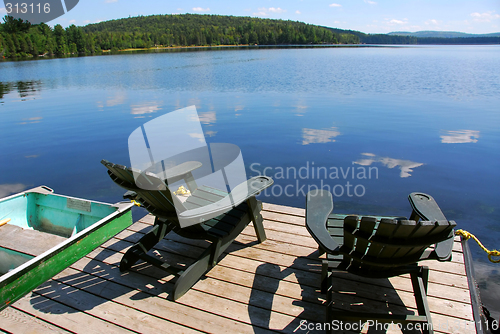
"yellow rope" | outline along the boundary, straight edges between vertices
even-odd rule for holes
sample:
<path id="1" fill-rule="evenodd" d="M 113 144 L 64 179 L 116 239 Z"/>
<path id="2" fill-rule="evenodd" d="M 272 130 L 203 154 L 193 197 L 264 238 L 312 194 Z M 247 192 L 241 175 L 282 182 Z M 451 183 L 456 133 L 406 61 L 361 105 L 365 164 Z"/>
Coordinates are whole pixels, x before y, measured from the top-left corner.
<path id="1" fill-rule="evenodd" d="M 468 240 L 470 238 L 474 239 L 478 244 L 488 255 L 489 260 L 494 263 L 500 263 L 500 259 L 496 260 L 495 260 L 491 257 L 500 257 L 500 251 L 496 250 L 491 250 L 493 251 L 488 250 L 475 236 L 469 232 L 460 229 L 455 232 L 456 235 L 461 235 L 464 239 Z"/>
<path id="2" fill-rule="evenodd" d="M 134 200 L 131 200 L 131 202 L 135 205 L 139 207 L 141 207 L 141 204 L 138 202 Z"/>

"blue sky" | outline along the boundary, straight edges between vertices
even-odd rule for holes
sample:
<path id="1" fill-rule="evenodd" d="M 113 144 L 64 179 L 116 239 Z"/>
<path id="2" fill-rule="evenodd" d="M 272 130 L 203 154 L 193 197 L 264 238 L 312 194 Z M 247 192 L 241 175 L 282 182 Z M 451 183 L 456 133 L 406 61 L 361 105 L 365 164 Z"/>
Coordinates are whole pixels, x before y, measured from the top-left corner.
<path id="1" fill-rule="evenodd" d="M 58 19 L 51 21 L 49 25 L 61 24 L 65 27 L 71 24 L 79 25 L 132 16 L 157 14 L 190 13 L 230 15 L 292 20 L 338 28 L 356 30 L 368 33 L 387 33 L 393 31 L 413 31 L 426 30 L 457 31 L 471 33 L 485 33 L 500 32 L 500 0 L 338 0 L 271 0 L 249 1 L 220 0 L 214 1 L 196 0 L 192 1 L 148 0 L 139 1 L 123 0 L 80 0 L 77 6 L 71 11 Z M 5 8 L 0 6 L 0 16 L 5 15 Z"/>

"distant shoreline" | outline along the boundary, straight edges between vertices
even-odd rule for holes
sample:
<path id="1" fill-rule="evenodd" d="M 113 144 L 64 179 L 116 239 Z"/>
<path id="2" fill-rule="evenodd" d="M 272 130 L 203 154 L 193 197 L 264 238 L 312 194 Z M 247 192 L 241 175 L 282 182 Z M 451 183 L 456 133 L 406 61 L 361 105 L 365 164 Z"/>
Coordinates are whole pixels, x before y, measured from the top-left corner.
<path id="1" fill-rule="evenodd" d="M 287 44 L 265 45 L 252 45 L 248 44 L 234 45 L 214 45 L 192 46 L 161 46 L 146 48 L 134 48 L 120 49 L 114 52 L 144 51 L 163 50 L 186 49 L 197 49 L 220 48 L 304 48 L 329 47 L 333 48 L 340 47 L 381 47 L 404 46 L 409 46 L 407 45 L 386 45 L 368 44 L 364 44 L 358 43 L 360 44 Z M 108 53 L 113 52 L 110 50 L 102 50 L 102 53 Z"/>
<path id="2" fill-rule="evenodd" d="M 248 44 L 234 45 L 209 45 L 197 46 L 193 45 L 189 46 L 158 46 L 147 48 L 130 48 L 113 50 L 109 49 L 94 53 L 69 53 L 62 55 L 48 54 L 40 55 L 37 57 L 25 57 L 11 58 L 3 57 L 0 53 L 0 62 L 17 61 L 31 61 L 45 59 L 47 59 L 81 57 L 105 55 L 117 55 L 121 53 L 124 53 L 140 51 L 150 52 L 158 50 L 182 50 L 186 51 L 190 50 L 227 49 L 239 49 L 252 48 L 254 49 L 261 48 L 340 48 L 359 47 L 357 48 L 372 47 L 403 47 L 409 45 L 387 45 L 365 44 L 358 43 L 360 44 L 287 44 L 265 45 L 252 45 Z"/>
<path id="3" fill-rule="evenodd" d="M 9 58 L 3 57 L 0 53 L 0 62 L 19 61 L 29 61 L 45 59 L 83 57 L 105 55 L 115 55 L 135 52 L 140 51 L 150 52 L 158 50 L 181 50 L 185 51 L 194 50 L 225 49 L 256 49 L 260 48 L 264 49 L 281 48 L 285 49 L 286 48 L 393 48 L 416 47 L 443 46 L 493 46 L 499 44 L 371 44 L 359 43 L 357 44 L 287 44 L 265 45 L 252 45 L 248 44 L 234 45 L 209 45 L 197 46 L 193 45 L 189 46 L 156 46 L 148 48 L 132 48 L 113 50 L 102 50 L 93 54 L 85 53 L 75 54 L 77 53 L 70 53 L 62 55 L 49 54 L 41 55 L 37 57 L 27 57 Z"/>
<path id="4" fill-rule="evenodd" d="M 351 48 L 355 47 L 360 48 L 370 47 L 379 48 L 388 48 L 415 47 L 438 46 L 476 46 L 497 45 L 499 44 L 371 44 L 360 43 L 356 44 L 287 44 L 265 45 L 252 45 L 248 44 L 234 45 L 219 45 L 189 46 L 161 46 L 146 48 L 134 48 L 120 49 L 112 52 L 111 50 L 103 50 L 100 52 L 109 54 L 110 53 L 116 54 L 118 52 L 149 51 L 160 50 L 180 50 L 199 49 L 222 48 L 220 49 L 229 48 L 280 48 Z"/>

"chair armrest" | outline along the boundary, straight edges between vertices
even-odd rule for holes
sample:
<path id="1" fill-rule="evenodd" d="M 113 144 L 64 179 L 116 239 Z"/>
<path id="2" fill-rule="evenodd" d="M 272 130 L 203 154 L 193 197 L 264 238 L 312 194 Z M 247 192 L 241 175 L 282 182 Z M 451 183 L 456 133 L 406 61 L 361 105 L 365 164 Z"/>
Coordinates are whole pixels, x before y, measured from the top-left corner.
<path id="1" fill-rule="evenodd" d="M 274 181 L 270 177 L 264 176 L 256 176 L 244 182 L 233 188 L 233 190 L 223 198 L 218 201 L 211 204 L 202 206 L 198 208 L 188 210 L 178 213 L 179 224 L 182 228 L 206 221 L 230 210 L 246 200 L 257 195 L 263 190 L 272 185 Z"/>
<path id="2" fill-rule="evenodd" d="M 171 168 L 165 170 L 162 174 L 167 176 L 167 179 L 168 183 L 174 183 L 180 180 L 185 178 L 187 174 L 198 168 L 202 166 L 202 163 L 197 161 L 187 161 Z"/>
<path id="3" fill-rule="evenodd" d="M 448 238 L 444 240 L 435 244 L 435 246 L 434 251 L 435 255 L 439 261 L 446 261 L 451 260 L 452 253 L 454 242 L 455 230 L 453 229 L 457 226 L 455 221 L 449 221 L 448 224 L 449 224 L 451 228 L 447 237 Z"/>
<path id="4" fill-rule="evenodd" d="M 433 197 L 427 194 L 423 193 L 414 192 L 409 195 L 408 199 L 412 207 L 413 212 L 409 220 L 417 220 L 416 216 L 420 217 L 423 220 L 428 221 L 447 220 L 436 202 Z"/>
<path id="5" fill-rule="evenodd" d="M 417 216 L 421 218 L 422 220 L 431 221 L 447 220 L 433 197 L 427 194 L 415 192 L 410 194 L 408 198 L 413 210 L 410 220 L 416 220 Z M 449 238 L 436 244 L 433 253 L 437 260 L 442 261 L 446 261 L 451 259 L 451 257 L 454 241 L 454 228 L 450 232 Z M 451 221 L 452 225 L 456 225 L 455 221 Z"/>
<path id="6" fill-rule="evenodd" d="M 436 256 L 439 261 L 444 261 L 451 260 L 452 253 L 454 242 L 454 231 L 453 229 L 450 233 L 450 238 L 440 242 L 435 245 L 434 252 Z"/>
<path id="7" fill-rule="evenodd" d="M 324 250 L 329 253 L 338 252 L 339 246 L 331 237 L 326 227 L 328 217 L 333 209 L 333 201 L 331 193 L 325 190 L 313 190 L 306 195 L 306 227 L 313 238 L 320 246 Z"/>

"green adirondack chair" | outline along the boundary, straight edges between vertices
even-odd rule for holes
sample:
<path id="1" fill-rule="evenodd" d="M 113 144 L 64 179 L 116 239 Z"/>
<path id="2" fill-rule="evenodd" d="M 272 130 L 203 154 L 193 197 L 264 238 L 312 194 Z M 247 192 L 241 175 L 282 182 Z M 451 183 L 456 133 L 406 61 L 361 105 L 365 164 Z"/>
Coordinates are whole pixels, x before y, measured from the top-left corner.
<path id="1" fill-rule="evenodd" d="M 419 265 L 418 261 L 425 260 L 451 261 L 455 222 L 447 220 L 432 197 L 422 193 L 413 193 L 408 196 L 413 210 L 409 221 L 404 217 L 360 217 L 352 215 L 332 215 L 333 205 L 332 197 L 329 191 L 320 190 L 307 193 L 306 206 L 306 227 L 319 246 L 320 253 L 326 252 L 327 256 L 322 265 L 322 273 L 321 292 L 327 294 L 327 321 L 340 320 L 348 322 L 375 320 L 381 323 L 420 323 L 424 333 L 433 333 L 432 323 L 427 300 L 428 267 Z M 372 313 L 364 313 L 333 310 L 335 281 L 333 273 L 338 271 L 351 273 L 368 278 L 386 278 L 408 273 L 410 274 L 419 315 L 403 315 Z M 428 247 L 435 244 L 433 248 Z"/>
<path id="2" fill-rule="evenodd" d="M 217 264 L 219 257 L 248 224 L 252 221 L 259 243 L 267 239 L 265 233 L 260 212 L 263 203 L 256 200 L 255 196 L 274 182 L 271 178 L 264 176 L 254 177 L 234 188 L 229 194 L 223 191 L 206 186 L 198 186 L 195 181 L 191 172 L 202 165 L 197 161 L 189 161 L 174 167 L 167 171 L 171 183 L 180 180 L 184 180 L 192 194 L 183 202 L 169 189 L 167 184 L 155 174 L 148 172 L 142 172 L 103 160 L 100 162 L 108 168 L 108 174 L 114 182 L 128 191 L 124 194 L 124 198 L 135 200 L 156 217 L 153 228 L 125 253 L 120 264 L 120 270 L 125 271 L 129 269 L 140 259 L 172 274 L 178 276 L 172 298 L 176 300 L 189 290 L 205 273 Z M 146 253 L 165 237 L 170 231 L 186 238 L 208 240 L 211 244 L 194 263 L 184 269 L 172 266 Z M 207 213 L 216 218 L 206 219 Z"/>

